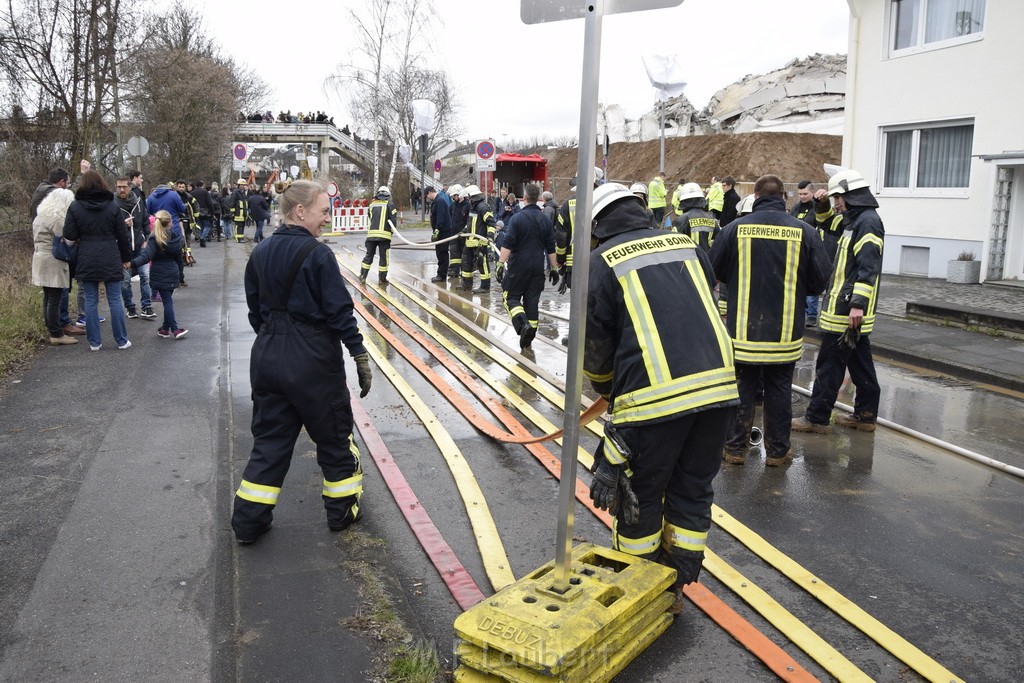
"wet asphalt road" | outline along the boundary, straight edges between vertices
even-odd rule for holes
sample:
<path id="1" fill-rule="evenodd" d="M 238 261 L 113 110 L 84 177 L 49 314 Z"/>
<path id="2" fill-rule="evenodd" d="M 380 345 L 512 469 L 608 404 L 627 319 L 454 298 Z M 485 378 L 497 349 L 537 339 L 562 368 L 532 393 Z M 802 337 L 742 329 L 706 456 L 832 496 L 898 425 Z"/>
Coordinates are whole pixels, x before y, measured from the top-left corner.
<path id="1" fill-rule="evenodd" d="M 271 533 L 252 549 L 233 546 L 228 520 L 231 495 L 251 443 L 248 359 L 253 334 L 247 325 L 241 283 L 247 247 L 219 246 L 204 251 L 180 310 L 192 331 L 182 343 L 154 339 L 161 363 L 117 352 L 74 356 L 52 349 L 22 380 L 4 394 L 0 455 L 11 465 L 0 475 L 3 546 L 0 680 L 81 680 L 80 672 L 104 680 L 364 680 L 379 644 L 338 617 L 360 610 L 351 561 L 369 559 L 394 593 L 397 610 L 412 624 L 413 636 L 434 644 L 451 667 L 452 623 L 460 611 L 411 532 L 364 449 L 366 515 L 359 532 L 384 541 L 357 553 L 354 536 L 325 534 L 313 444 L 301 437 Z M 1024 481 L 881 428 L 875 434 L 794 435 L 797 457 L 789 467 L 767 470 L 759 459 L 723 469 L 716 481 L 716 502 L 726 511 L 960 677 L 978 681 L 1023 681 L 1024 583 Z M 363 324 L 368 341 L 381 349 L 448 429 L 481 485 L 517 578 L 554 557 L 558 485 L 523 447 L 501 445 L 480 435 L 425 380 Z M 900 366 L 879 363 L 883 417 L 1024 468 L 1024 425 L 1021 397 Z M 374 390 L 363 404 L 426 510 L 484 593 L 491 591 L 475 538 L 445 462 L 405 401 L 375 368 Z M 619 680 L 772 680 L 776 677 L 691 603 L 683 616 L 621 675 Z M 877 681 L 913 681 L 919 677 L 716 526 L 708 545 Z M 410 278 L 433 276 L 433 251 L 394 249 L 392 278 L 450 306 L 515 350 L 517 344 L 500 303 L 500 291 L 468 297 L 484 310 L 465 305 L 463 293 L 444 293 Z M 701 581 L 823 681 L 830 675 L 706 570 Z M 530 360 L 564 379 L 564 353 L 557 343 L 567 324 L 542 316 L 540 336 Z M 557 425 L 562 415 L 483 353 L 466 351 Z M 609 545 L 611 532 L 577 504 L 574 538 Z M 75 379 L 76 363 L 98 362 L 110 377 L 100 386 L 85 387 Z M 344 262 L 361 257 L 361 237 L 331 240 Z M 59 423 L 80 428 L 53 432 L 51 393 L 68 398 Z M 565 316 L 568 298 L 547 289 L 541 308 Z M 805 386 L 813 377 L 814 347 L 808 344 L 796 381 Z M 433 316 L 389 286 L 389 292 L 455 340 Z M 97 391 L 118 400 L 89 401 Z M 410 239 L 426 239 L 426 231 L 409 231 Z M 794 394 L 796 415 L 806 400 Z"/>

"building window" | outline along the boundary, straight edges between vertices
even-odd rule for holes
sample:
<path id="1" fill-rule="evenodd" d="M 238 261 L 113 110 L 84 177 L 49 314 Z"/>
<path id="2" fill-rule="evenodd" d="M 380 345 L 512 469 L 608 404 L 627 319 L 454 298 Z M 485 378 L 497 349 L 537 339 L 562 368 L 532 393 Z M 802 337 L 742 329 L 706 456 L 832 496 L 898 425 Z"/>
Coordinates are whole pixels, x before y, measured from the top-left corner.
<path id="1" fill-rule="evenodd" d="M 891 51 L 900 54 L 938 47 L 979 38 L 984 26 L 985 0 L 891 0 L 890 11 L 891 35 Z"/>
<path id="2" fill-rule="evenodd" d="M 961 121 L 883 128 L 883 188 L 941 194 L 943 190 L 968 188 L 970 183 L 970 169 L 974 128 L 973 121 Z"/>

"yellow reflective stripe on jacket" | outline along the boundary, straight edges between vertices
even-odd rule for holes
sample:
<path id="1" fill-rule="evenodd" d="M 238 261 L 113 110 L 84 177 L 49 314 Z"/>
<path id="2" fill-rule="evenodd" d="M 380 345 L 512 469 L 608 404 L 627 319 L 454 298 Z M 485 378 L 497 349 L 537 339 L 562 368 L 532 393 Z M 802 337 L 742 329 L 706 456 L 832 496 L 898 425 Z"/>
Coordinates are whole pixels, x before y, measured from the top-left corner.
<path id="1" fill-rule="evenodd" d="M 632 270 L 625 276 L 618 279 L 623 290 L 624 302 L 640 342 L 640 349 L 651 385 L 663 384 L 666 380 L 665 373 L 668 363 L 659 334 L 650 315 L 650 306 L 636 270 Z"/>
<path id="2" fill-rule="evenodd" d="M 860 296 L 870 300 L 874 292 L 874 286 L 870 284 L 860 282 L 854 283 L 853 292 L 853 296 Z"/>
<path id="3" fill-rule="evenodd" d="M 798 306 L 804 307 L 805 301 L 796 302 L 797 279 L 800 261 L 800 250 L 803 242 L 788 241 L 787 245 L 786 256 L 785 275 L 783 285 L 783 307 L 779 342 L 784 344 L 792 342 L 791 337 L 793 333 Z"/>
<path id="4" fill-rule="evenodd" d="M 252 502 L 270 505 L 276 505 L 281 489 L 280 487 L 262 485 L 242 480 L 236 493 L 238 497 Z"/>
<path id="5" fill-rule="evenodd" d="M 735 357 L 737 362 L 757 364 L 772 363 L 785 363 L 798 361 L 802 355 L 803 341 L 801 339 L 791 342 L 772 342 L 734 341 Z"/>
<path id="6" fill-rule="evenodd" d="M 388 208 L 390 202 L 378 201 L 372 201 L 369 208 L 370 220 L 370 225 L 366 235 L 368 239 L 385 239 L 390 241 L 392 236 L 391 229 L 388 223 L 390 219 Z"/>
<path id="7" fill-rule="evenodd" d="M 852 236 L 852 232 L 847 230 L 843 234 L 840 239 L 836 253 L 836 257 L 833 269 L 832 281 L 827 292 L 826 301 L 824 302 L 822 314 L 835 310 L 842 287 L 845 280 L 845 275 L 849 252 L 848 246 Z M 823 316 L 819 316 L 819 323 L 823 320 Z M 821 329 L 825 329 L 823 325 Z"/>
<path id="8" fill-rule="evenodd" d="M 603 439 L 603 449 L 606 460 L 613 465 L 621 465 L 629 461 L 618 448 L 614 440 L 607 437 Z"/>
<path id="9" fill-rule="evenodd" d="M 697 290 L 708 317 L 714 326 L 723 364 L 727 366 L 734 366 L 733 342 L 725 325 L 722 321 L 720 312 L 722 305 L 727 302 L 720 302 L 717 307 L 710 290 L 698 286 Z M 705 276 L 697 260 L 687 260 L 685 263 L 691 277 L 696 283 Z"/>
<path id="10" fill-rule="evenodd" d="M 710 405 L 738 398 L 734 366 L 711 370 L 676 379 L 671 379 L 667 382 L 617 396 L 614 405 L 613 422 L 617 424 L 658 419 Z"/>
<path id="11" fill-rule="evenodd" d="M 660 548 L 662 540 L 662 532 L 659 531 L 649 536 L 638 538 L 632 538 L 620 535 L 617 530 L 617 519 L 613 523 L 613 543 L 614 549 L 631 555 L 638 556 L 647 555 L 656 551 Z"/>
<path id="12" fill-rule="evenodd" d="M 854 246 L 853 251 L 854 255 L 858 254 L 865 244 L 870 243 L 874 243 L 881 251 L 883 247 L 883 241 L 876 235 L 869 233 L 863 236 Z"/>
<path id="13" fill-rule="evenodd" d="M 358 473 L 341 481 L 333 482 L 324 479 L 323 484 L 322 495 L 331 498 L 342 498 L 354 495 L 358 495 L 362 493 L 362 474 Z"/>
<path id="14" fill-rule="evenodd" d="M 666 542 L 674 546 L 687 550 L 698 552 L 703 552 L 705 549 L 708 532 L 702 532 L 690 530 L 665 522 L 664 533 Z"/>

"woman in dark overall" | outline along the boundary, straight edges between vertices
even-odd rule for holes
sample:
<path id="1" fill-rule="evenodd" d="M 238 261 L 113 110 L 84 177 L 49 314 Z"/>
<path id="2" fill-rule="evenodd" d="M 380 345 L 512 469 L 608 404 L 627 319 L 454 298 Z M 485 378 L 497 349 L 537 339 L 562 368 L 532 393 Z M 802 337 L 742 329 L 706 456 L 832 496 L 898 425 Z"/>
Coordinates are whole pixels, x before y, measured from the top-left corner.
<path id="1" fill-rule="evenodd" d="M 245 290 L 250 322 L 257 335 L 251 352 L 250 377 L 253 402 L 252 430 L 254 445 L 235 498 L 232 525 L 239 544 L 250 544 L 271 529 L 273 513 L 302 426 L 317 446 L 317 460 L 324 474 L 322 493 L 330 530 L 339 532 L 361 518 L 362 475 L 358 450 L 352 438 L 353 421 L 341 346 L 345 346 L 355 359 L 362 398 L 371 390 L 369 359 L 353 313 L 353 305 L 332 250 L 317 240 L 330 216 L 328 196 L 321 184 L 300 180 L 287 186 L 279 183 L 280 205 L 286 224 L 253 249 L 245 272 Z"/>

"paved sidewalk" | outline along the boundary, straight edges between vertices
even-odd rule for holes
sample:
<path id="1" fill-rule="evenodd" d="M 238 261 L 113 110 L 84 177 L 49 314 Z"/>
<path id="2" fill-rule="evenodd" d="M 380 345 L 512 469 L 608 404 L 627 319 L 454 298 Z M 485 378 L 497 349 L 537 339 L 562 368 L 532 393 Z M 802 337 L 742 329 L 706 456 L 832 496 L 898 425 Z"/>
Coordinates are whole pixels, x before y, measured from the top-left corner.
<path id="1" fill-rule="evenodd" d="M 999 311 L 1012 315 L 1024 315 L 1024 288 L 984 285 L 955 285 L 942 280 L 889 275 L 883 275 L 877 310 L 879 314 L 875 329 L 870 336 L 873 350 L 879 355 L 967 379 L 995 385 L 1024 392 L 1024 340 L 988 334 L 935 323 L 912 320 L 906 317 L 906 303 L 922 300 L 942 300 L 964 307 Z M 810 338 L 817 338 L 817 331 L 808 330 Z"/>

